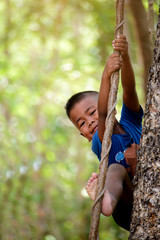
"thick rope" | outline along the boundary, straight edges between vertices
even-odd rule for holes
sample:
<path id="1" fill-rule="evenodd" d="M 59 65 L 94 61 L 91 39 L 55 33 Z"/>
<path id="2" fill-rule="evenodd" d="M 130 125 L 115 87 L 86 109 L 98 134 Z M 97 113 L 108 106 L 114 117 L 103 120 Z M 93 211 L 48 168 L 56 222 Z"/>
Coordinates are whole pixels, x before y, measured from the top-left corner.
<path id="1" fill-rule="evenodd" d="M 110 140 L 109 146 L 107 150 L 103 156 L 102 156 L 100 164 L 102 164 L 103 160 L 104 162 L 109 153 L 111 146 L 111 142 Z M 100 194 L 96 199 L 93 206 L 92 205 L 92 210 L 96 205 L 99 200 L 100 200 L 103 195 L 105 191 L 105 185 L 101 193 Z M 110 117 L 112 112 L 114 111 L 117 101 L 115 101 L 115 102 L 107 116 L 106 121 L 107 123 Z"/>
<path id="2" fill-rule="evenodd" d="M 117 98 L 116 98 L 114 103 L 110 110 L 109 111 L 107 115 L 106 121 L 105 124 L 107 130 L 108 123 L 110 120 L 111 115 L 115 109 L 117 102 Z M 109 144 L 109 145 L 103 156 L 101 158 L 100 164 L 104 163 L 102 162 L 105 161 L 107 156 L 108 156 L 109 153 L 111 148 L 111 140 Z M 102 191 L 99 196 L 98 196 L 94 202 L 93 207 L 92 205 L 92 210 L 96 205 L 99 200 L 100 200 L 103 195 L 105 191 L 106 188 L 105 185 Z M 115 32 L 115 36 L 116 34 L 116 33 L 120 27 L 124 24 L 125 20 L 124 20 L 116 27 Z M 113 78 L 114 74 L 113 74 L 111 78 Z"/>
<path id="3" fill-rule="evenodd" d="M 111 81 L 111 85 L 108 104 L 108 112 L 105 124 L 106 131 L 105 129 L 102 145 L 102 154 L 101 161 L 99 167 L 99 174 L 97 187 L 96 198 L 95 202 L 92 208 L 92 214 L 90 232 L 89 236 L 89 240 L 97 240 L 98 232 L 99 220 L 101 211 L 102 199 L 105 189 L 105 182 L 108 163 L 108 157 L 111 146 L 111 136 L 113 131 L 115 116 L 115 108 L 117 100 L 117 96 L 119 80 L 119 71 L 117 71 L 112 74 Z M 124 0 L 117 0 L 116 5 L 116 24 L 117 26 L 115 32 L 115 36 L 116 38 L 118 34 L 123 34 L 124 12 Z"/>
<path id="4" fill-rule="evenodd" d="M 124 23 L 126 21 L 124 20 L 116 27 L 115 32 L 115 34 L 113 35 L 117 36 L 117 33 L 118 31 Z"/>

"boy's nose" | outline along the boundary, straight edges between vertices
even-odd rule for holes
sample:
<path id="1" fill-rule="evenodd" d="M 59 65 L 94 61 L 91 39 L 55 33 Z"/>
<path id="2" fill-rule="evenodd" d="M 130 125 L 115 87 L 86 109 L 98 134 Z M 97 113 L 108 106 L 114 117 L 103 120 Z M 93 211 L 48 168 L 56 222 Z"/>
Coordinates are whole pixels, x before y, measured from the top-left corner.
<path id="1" fill-rule="evenodd" d="M 89 128 L 94 122 L 94 120 L 91 120 L 89 123 Z"/>

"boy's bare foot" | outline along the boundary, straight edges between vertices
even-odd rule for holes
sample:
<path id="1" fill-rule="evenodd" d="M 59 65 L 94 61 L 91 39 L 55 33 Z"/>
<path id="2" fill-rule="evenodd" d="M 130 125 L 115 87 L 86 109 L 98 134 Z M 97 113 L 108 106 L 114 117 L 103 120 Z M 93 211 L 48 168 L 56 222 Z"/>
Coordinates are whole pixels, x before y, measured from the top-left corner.
<path id="1" fill-rule="evenodd" d="M 117 202 L 116 198 L 106 189 L 104 195 L 102 203 L 102 214 L 106 216 L 108 216 L 112 215 L 113 212 L 116 206 Z M 96 197 L 95 194 L 96 194 L 96 190 L 98 178 L 98 174 L 96 173 L 92 173 L 92 176 L 90 177 L 86 186 L 86 190 L 91 199 L 94 201 Z"/>
<path id="2" fill-rule="evenodd" d="M 95 200 L 96 189 L 97 185 L 98 175 L 97 173 L 92 173 L 92 176 L 90 177 L 86 186 L 86 190 L 88 194 L 93 201 Z"/>

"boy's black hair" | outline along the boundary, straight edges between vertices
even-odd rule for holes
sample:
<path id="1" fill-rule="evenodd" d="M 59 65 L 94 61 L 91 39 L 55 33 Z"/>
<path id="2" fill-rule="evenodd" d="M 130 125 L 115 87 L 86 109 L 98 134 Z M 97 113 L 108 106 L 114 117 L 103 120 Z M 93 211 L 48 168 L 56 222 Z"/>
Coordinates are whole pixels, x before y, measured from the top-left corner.
<path id="1" fill-rule="evenodd" d="M 69 118 L 70 118 L 70 112 L 74 105 L 79 102 L 86 97 L 91 96 L 96 97 L 98 96 L 98 92 L 96 91 L 81 91 L 83 92 L 79 92 L 71 96 L 68 100 L 65 106 L 66 113 Z"/>

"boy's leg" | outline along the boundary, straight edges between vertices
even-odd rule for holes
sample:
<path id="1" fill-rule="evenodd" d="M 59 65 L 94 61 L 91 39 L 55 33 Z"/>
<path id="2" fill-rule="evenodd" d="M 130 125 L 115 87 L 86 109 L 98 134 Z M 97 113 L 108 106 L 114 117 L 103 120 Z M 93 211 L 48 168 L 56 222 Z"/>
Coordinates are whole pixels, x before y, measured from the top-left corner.
<path id="1" fill-rule="evenodd" d="M 122 166 L 118 164 L 114 164 L 110 165 L 107 172 L 106 181 L 106 188 L 103 199 L 102 204 L 102 211 L 103 215 L 108 216 L 113 215 L 114 220 L 122 227 L 128 230 L 129 230 L 130 219 L 131 215 L 132 208 L 133 196 L 132 184 L 127 173 L 126 169 Z"/>
<path id="2" fill-rule="evenodd" d="M 129 231 L 130 230 L 130 226 L 132 210 L 133 205 L 132 203 L 128 204 L 127 202 L 127 204 L 120 200 L 117 205 L 112 215 L 112 216 L 117 224 L 121 227 L 124 228 L 124 229 Z"/>
<path id="3" fill-rule="evenodd" d="M 132 184 L 130 180 L 127 172 L 125 168 L 122 166 L 118 164 L 113 164 L 111 165 L 110 165 L 107 171 L 106 182 L 106 187 L 104 195 L 102 202 L 102 211 L 103 215 L 108 216 L 114 215 L 113 216 L 113 217 L 116 223 L 127 230 L 129 230 L 130 219 L 131 215 L 133 198 Z M 87 184 L 86 189 L 88 193 L 92 200 L 95 200 L 95 193 L 97 184 L 98 176 L 96 173 L 93 173 Z"/>

